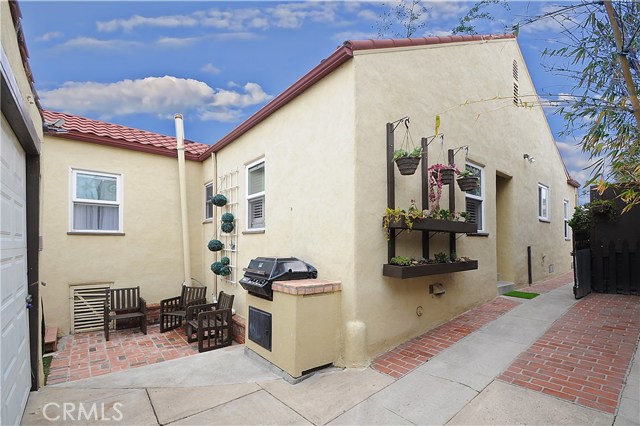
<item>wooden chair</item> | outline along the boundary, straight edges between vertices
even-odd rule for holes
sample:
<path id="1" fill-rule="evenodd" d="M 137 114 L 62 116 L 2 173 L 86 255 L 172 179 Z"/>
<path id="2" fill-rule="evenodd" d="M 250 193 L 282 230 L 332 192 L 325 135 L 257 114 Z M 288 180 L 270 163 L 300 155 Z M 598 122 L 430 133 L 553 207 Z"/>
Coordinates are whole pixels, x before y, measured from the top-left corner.
<path id="1" fill-rule="evenodd" d="M 146 335 L 147 334 L 146 311 L 146 301 L 140 295 L 140 287 L 133 287 L 131 288 L 121 288 L 107 289 L 104 305 L 104 332 L 106 341 L 109 341 L 109 322 L 121 319 L 139 318 L 141 331 Z"/>
<path id="2" fill-rule="evenodd" d="M 181 291 L 181 295 L 167 299 L 161 300 L 160 305 L 160 332 L 164 332 L 175 329 L 181 326 L 183 320 L 186 316 L 186 308 L 192 305 L 205 304 L 207 287 L 206 286 L 198 287 L 192 287 L 183 285 Z"/>
<path id="3" fill-rule="evenodd" d="M 217 303 L 198 305 L 194 305 L 187 308 L 186 323 L 187 339 L 190 343 L 197 340 L 199 353 L 231 345 L 233 340 L 232 308 L 234 297 L 221 291 L 219 295 Z"/>

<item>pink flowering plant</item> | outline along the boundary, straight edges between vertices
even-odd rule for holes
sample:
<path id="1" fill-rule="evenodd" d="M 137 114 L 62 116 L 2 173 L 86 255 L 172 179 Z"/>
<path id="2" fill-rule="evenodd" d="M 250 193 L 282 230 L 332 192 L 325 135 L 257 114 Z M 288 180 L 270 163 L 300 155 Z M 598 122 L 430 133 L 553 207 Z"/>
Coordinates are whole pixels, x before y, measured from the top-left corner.
<path id="1" fill-rule="evenodd" d="M 443 181 L 442 179 L 444 174 L 450 173 L 451 175 L 455 174 L 459 176 L 460 172 L 454 164 L 446 164 L 436 163 L 428 167 L 429 185 L 429 199 L 432 210 L 436 211 L 440 210 L 439 202 L 441 198 L 442 194 Z"/>

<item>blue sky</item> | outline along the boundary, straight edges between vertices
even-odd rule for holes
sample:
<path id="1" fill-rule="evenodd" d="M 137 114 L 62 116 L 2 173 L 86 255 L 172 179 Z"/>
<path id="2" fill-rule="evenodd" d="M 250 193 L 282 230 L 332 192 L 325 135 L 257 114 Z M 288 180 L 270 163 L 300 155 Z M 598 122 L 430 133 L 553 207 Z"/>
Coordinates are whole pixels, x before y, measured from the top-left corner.
<path id="1" fill-rule="evenodd" d="M 41 2 L 25 0 L 20 2 L 31 65 L 43 107 L 174 136 L 173 113 L 184 114 L 186 138 L 204 143 L 213 144 L 272 98 L 280 93 L 331 53 L 346 39 L 377 38 L 377 22 L 390 3 L 349 1 L 251 2 L 118 1 L 102 2 L 51 1 Z M 556 21 L 548 20 L 521 27 L 518 39 L 530 72 L 539 93 L 552 93 L 559 97 L 570 92 L 571 84 L 548 73 L 541 66 L 541 51 L 558 41 L 560 27 Z M 414 36 L 446 35 L 475 2 L 422 1 L 429 10 L 420 19 L 426 24 Z M 533 1 L 529 2 L 509 2 L 510 11 L 495 5 L 490 9 L 496 20 L 476 22 L 479 33 L 504 33 L 527 16 L 549 9 L 553 3 Z M 583 184 L 588 179 L 587 159 L 576 149 L 576 138 L 558 135 L 563 127 L 562 119 L 553 114 L 553 108 L 545 107 L 549 121 L 570 174 Z"/>

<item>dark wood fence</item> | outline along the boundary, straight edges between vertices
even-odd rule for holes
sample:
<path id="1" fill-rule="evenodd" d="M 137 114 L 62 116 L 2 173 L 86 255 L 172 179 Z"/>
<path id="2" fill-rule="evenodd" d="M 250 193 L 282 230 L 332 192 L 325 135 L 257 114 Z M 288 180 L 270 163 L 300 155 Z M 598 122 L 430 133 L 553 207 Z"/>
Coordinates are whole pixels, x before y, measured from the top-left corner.
<path id="1" fill-rule="evenodd" d="M 630 244 L 628 240 L 623 240 L 621 244 L 613 240 L 607 242 L 597 241 L 591 244 L 591 287 L 592 291 L 600 293 L 640 294 L 640 241 Z"/>

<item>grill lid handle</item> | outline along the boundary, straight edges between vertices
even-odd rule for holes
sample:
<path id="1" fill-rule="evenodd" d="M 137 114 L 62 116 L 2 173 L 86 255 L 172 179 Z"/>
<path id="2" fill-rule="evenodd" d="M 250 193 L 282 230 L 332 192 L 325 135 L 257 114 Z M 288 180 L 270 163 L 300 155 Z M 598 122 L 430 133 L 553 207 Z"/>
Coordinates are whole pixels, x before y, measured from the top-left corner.
<path id="1" fill-rule="evenodd" d="M 243 271 L 247 272 L 264 276 L 268 274 L 267 273 L 266 271 L 249 268 L 243 268 Z"/>

